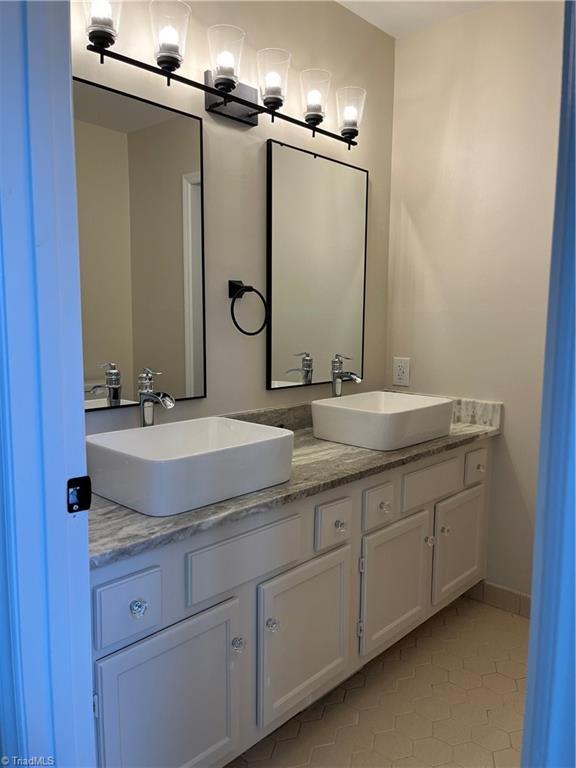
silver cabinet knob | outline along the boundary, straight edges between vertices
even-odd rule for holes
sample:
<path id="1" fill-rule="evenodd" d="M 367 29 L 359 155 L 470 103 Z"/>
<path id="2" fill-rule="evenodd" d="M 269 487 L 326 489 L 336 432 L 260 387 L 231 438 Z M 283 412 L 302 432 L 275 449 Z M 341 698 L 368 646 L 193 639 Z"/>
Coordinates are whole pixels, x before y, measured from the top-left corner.
<path id="1" fill-rule="evenodd" d="M 379 510 L 387 513 L 391 511 L 391 502 L 389 501 L 381 501 L 379 504 Z"/>
<path id="2" fill-rule="evenodd" d="M 451 530 L 450 526 L 443 526 L 440 528 L 440 532 L 445 535 L 447 536 L 451 534 Z"/>
<path id="3" fill-rule="evenodd" d="M 275 633 L 280 630 L 280 623 L 278 619 L 274 618 L 268 618 L 265 624 L 266 629 L 270 632 Z"/>
<path id="4" fill-rule="evenodd" d="M 243 652 L 245 648 L 245 641 L 243 637 L 234 637 L 231 642 L 231 645 L 234 652 L 239 653 Z"/>
<path id="5" fill-rule="evenodd" d="M 345 533 L 347 530 L 347 526 L 345 522 L 338 520 L 336 520 L 334 524 L 335 529 L 340 533 Z"/>
<path id="6" fill-rule="evenodd" d="M 433 547 L 436 542 L 436 540 L 434 536 L 425 536 L 424 541 L 429 547 Z"/>
<path id="7" fill-rule="evenodd" d="M 139 619 L 143 618 L 148 608 L 148 602 L 142 598 L 137 598 L 139 599 L 132 600 L 129 607 L 130 612 L 134 618 Z"/>
<path id="8" fill-rule="evenodd" d="M 476 466 L 476 470 L 481 473 L 485 473 L 486 471 L 486 467 L 484 464 L 480 463 Z"/>

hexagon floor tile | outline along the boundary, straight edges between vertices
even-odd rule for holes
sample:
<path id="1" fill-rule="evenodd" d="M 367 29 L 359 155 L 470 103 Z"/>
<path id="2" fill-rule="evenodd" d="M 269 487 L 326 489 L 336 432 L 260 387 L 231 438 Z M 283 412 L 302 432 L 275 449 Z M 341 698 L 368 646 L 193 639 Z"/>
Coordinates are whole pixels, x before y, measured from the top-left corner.
<path id="1" fill-rule="evenodd" d="M 374 659 L 362 670 L 230 763 L 227 768 L 407 768 L 513 768 L 519 765 L 528 631 L 528 620 L 467 598 L 461 598 Z"/>

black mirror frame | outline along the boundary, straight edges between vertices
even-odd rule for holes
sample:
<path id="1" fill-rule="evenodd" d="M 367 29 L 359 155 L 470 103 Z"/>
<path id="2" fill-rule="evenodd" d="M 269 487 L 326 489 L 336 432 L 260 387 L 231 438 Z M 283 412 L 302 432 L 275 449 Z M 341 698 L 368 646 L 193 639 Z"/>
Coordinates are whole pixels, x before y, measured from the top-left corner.
<path id="1" fill-rule="evenodd" d="M 206 338 L 206 289 L 205 224 L 204 208 L 205 204 L 204 181 L 205 183 L 204 166 L 203 135 L 203 119 L 197 115 L 181 110 L 147 99 L 82 78 L 73 75 L 72 81 L 91 86 L 153 106 L 196 120 L 199 124 L 200 147 L 201 211 L 202 230 L 201 235 L 202 265 L 202 334 L 204 359 L 203 372 L 203 394 L 189 397 L 176 397 L 176 401 L 197 400 L 207 398 L 207 369 Z M 96 409 L 84 409 L 86 413 L 95 413 L 122 408 L 139 407 L 138 402 L 115 406 L 102 406 Z"/>
<path id="2" fill-rule="evenodd" d="M 314 381 L 310 384 L 278 387 L 272 387 L 272 333 L 273 313 L 272 290 L 272 235 L 273 231 L 272 210 L 272 193 L 273 175 L 272 148 L 274 144 L 291 149 L 363 172 L 366 176 L 366 198 L 364 236 L 364 266 L 361 347 L 361 357 L 359 374 L 363 379 L 364 373 L 366 305 L 368 231 L 369 179 L 369 170 L 308 150 L 303 149 L 277 140 L 268 139 L 266 153 L 266 272 L 266 289 L 268 308 L 268 318 L 266 340 L 266 390 L 277 391 L 330 384 L 330 379 Z"/>

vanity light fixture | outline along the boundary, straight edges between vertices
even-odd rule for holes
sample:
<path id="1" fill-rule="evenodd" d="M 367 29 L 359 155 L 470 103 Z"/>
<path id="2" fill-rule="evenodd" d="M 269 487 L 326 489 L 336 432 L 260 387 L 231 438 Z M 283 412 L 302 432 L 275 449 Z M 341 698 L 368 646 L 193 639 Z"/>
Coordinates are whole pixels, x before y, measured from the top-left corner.
<path id="1" fill-rule="evenodd" d="M 260 91 L 262 102 L 266 107 L 275 110 L 279 109 L 285 102 L 287 91 L 287 85 L 291 56 L 288 50 L 273 48 L 267 48 L 257 51 L 257 60 Z"/>
<path id="2" fill-rule="evenodd" d="M 366 90 L 360 87 L 351 86 L 347 86 L 339 89 L 336 94 L 338 117 L 338 122 L 341 135 L 346 139 L 353 140 L 358 136 L 363 114 L 366 96 Z"/>
<path id="3" fill-rule="evenodd" d="M 101 48 L 108 48 L 114 44 L 117 38 L 121 9 L 121 3 L 108 0 L 88 0 L 84 3 L 87 25 L 86 29 L 90 42 L 94 45 Z"/>
<path id="4" fill-rule="evenodd" d="M 190 12 L 190 7 L 182 0 L 151 0 L 149 7 L 151 27 L 154 44 L 154 53 L 157 64 L 163 70 L 170 73 L 179 68 L 184 57 Z"/>
<path id="5" fill-rule="evenodd" d="M 230 93 L 235 89 L 239 79 L 240 65 L 245 33 L 241 28 L 230 25 L 213 25 L 207 31 L 212 70 L 213 84 L 216 89 L 224 93 Z"/>
<path id="6" fill-rule="evenodd" d="M 86 49 L 98 55 L 102 64 L 108 58 L 166 78 L 167 85 L 174 81 L 204 92 L 206 111 L 252 126 L 256 126 L 260 115 L 268 115 L 272 122 L 277 118 L 310 131 L 346 144 L 349 150 L 355 146 L 366 92 L 362 89 L 352 88 L 341 89 L 346 92 L 360 92 L 360 98 L 355 101 L 348 100 L 342 112 L 343 120 L 340 134 L 318 127 L 320 119 L 324 117 L 328 87 L 309 88 L 305 96 L 316 102 L 319 92 L 320 98 L 308 116 L 307 122 L 278 111 L 280 97 L 285 98 L 289 61 L 284 63 L 284 68 L 265 69 L 263 84 L 262 103 L 258 103 L 258 89 L 239 82 L 240 61 L 245 33 L 240 28 L 227 25 L 219 25 L 208 30 L 212 68 L 204 72 L 204 83 L 181 76 L 174 71 L 182 61 L 187 30 L 189 8 L 182 0 L 174 1 L 187 8 L 185 24 L 152 24 L 157 42 L 157 67 L 113 51 L 100 42 L 91 42 Z M 153 5 L 168 5 L 162 0 L 153 0 Z"/>
<path id="7" fill-rule="evenodd" d="M 327 70 L 317 69 L 308 69 L 301 72 L 300 77 L 301 91 L 304 119 L 307 124 L 316 127 L 322 122 L 325 116 L 330 86 L 331 74 Z"/>

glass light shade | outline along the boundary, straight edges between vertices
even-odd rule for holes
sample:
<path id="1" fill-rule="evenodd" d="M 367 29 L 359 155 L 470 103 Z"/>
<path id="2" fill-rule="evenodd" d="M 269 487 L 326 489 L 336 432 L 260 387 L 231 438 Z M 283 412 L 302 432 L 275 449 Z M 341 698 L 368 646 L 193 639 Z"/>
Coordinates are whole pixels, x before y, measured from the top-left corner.
<path id="1" fill-rule="evenodd" d="M 90 42 L 94 45 L 103 48 L 107 48 L 113 45 L 117 37 L 121 11 L 121 2 L 112 2 L 109 0 L 85 0 L 84 5 L 86 20 L 86 29 Z"/>
<path id="2" fill-rule="evenodd" d="M 244 30 L 231 25 L 214 25 L 207 30 L 211 64 L 212 68 L 214 87 L 224 92 L 230 92 L 235 88 L 239 79 L 241 58 L 245 34 Z"/>
<path id="3" fill-rule="evenodd" d="M 152 0 L 149 5 L 150 17 L 155 59 L 159 67 L 169 72 L 173 71 L 179 68 L 184 58 L 190 12 L 189 6 L 181 0 Z"/>
<path id="4" fill-rule="evenodd" d="M 347 139 L 352 140 L 358 136 L 363 114 L 366 97 L 366 90 L 359 87 L 348 86 L 339 89 L 336 93 L 338 117 L 338 123 L 341 135 Z"/>
<path id="5" fill-rule="evenodd" d="M 283 49 L 267 48 L 257 52 L 258 73 L 260 92 L 263 104 L 270 109 L 277 109 L 281 107 L 286 99 L 288 75 L 291 57 L 290 52 Z"/>
<path id="6" fill-rule="evenodd" d="M 330 72 L 320 69 L 309 69 L 301 72 L 300 79 L 302 104 L 304 119 L 309 125 L 316 126 L 322 122 L 326 113 L 326 109 L 330 88 L 331 76 Z"/>

